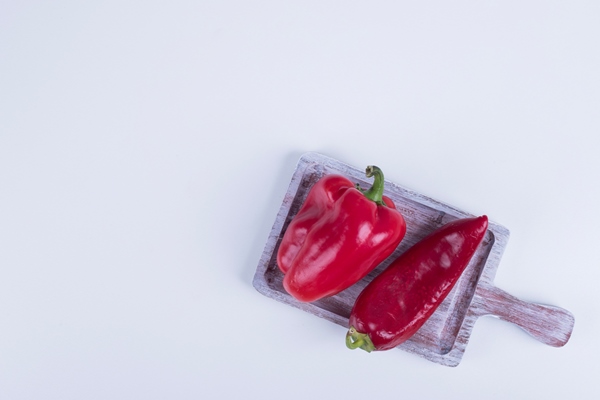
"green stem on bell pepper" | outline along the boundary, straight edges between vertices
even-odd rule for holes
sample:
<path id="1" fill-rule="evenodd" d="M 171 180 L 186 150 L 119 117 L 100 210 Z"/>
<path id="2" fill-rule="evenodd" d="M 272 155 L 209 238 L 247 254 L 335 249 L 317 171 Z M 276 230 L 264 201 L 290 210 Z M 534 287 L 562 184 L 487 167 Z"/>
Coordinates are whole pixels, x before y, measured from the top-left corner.
<path id="1" fill-rule="evenodd" d="M 384 176 L 382 171 L 379 167 L 375 166 L 368 166 L 365 171 L 367 177 L 374 177 L 374 182 L 370 189 L 363 192 L 366 197 L 380 205 L 386 205 L 383 200 L 384 182 Z"/>

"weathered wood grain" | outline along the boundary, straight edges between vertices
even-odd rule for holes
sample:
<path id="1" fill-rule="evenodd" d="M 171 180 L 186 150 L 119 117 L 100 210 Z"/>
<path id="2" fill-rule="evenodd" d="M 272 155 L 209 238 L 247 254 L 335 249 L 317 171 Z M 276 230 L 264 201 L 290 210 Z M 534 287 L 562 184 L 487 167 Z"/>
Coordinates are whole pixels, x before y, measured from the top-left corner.
<path id="1" fill-rule="evenodd" d="M 509 237 L 509 230 L 490 220 L 487 234 L 475 255 L 452 291 L 432 316 L 412 338 L 397 347 L 448 367 L 460 364 L 476 319 L 484 315 L 492 315 L 516 324 L 541 342 L 554 346 L 562 346 L 568 341 L 575 321 L 571 313 L 563 309 L 524 302 L 495 287 L 493 281 L 498 266 Z M 386 180 L 385 194 L 391 198 L 405 218 L 408 232 L 397 250 L 367 277 L 348 289 L 334 296 L 311 303 L 301 303 L 286 293 L 282 284 L 283 276 L 276 264 L 276 254 L 281 239 L 291 220 L 295 216 L 313 184 L 324 175 L 334 173 L 341 174 L 364 187 L 370 187 L 371 182 L 365 177 L 364 169 L 357 169 L 341 162 L 317 153 L 307 153 L 300 158 L 266 243 L 253 280 L 254 287 L 262 294 L 340 325 L 347 327 L 350 312 L 356 298 L 363 288 L 394 259 L 419 240 L 440 226 L 454 219 L 475 216 Z"/>

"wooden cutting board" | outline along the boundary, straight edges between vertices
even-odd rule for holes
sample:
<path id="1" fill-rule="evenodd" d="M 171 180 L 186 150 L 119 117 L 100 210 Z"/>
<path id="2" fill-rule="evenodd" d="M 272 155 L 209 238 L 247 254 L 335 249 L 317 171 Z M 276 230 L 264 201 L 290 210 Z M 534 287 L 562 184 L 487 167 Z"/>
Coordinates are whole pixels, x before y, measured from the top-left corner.
<path id="1" fill-rule="evenodd" d="M 492 315 L 517 325 L 541 342 L 557 347 L 562 346 L 569 340 L 575 320 L 571 313 L 561 308 L 522 301 L 494 286 L 493 280 L 509 237 L 509 230 L 490 220 L 487 233 L 481 245 L 452 291 L 432 316 L 411 339 L 402 344 L 398 348 L 421 356 L 431 361 L 448 366 L 455 366 L 460 363 L 476 320 L 481 316 Z M 389 258 L 361 281 L 337 295 L 311 303 L 301 303 L 286 293 L 282 285 L 283 275 L 276 264 L 276 256 L 279 244 L 288 225 L 299 209 L 313 184 L 326 174 L 342 174 L 365 189 L 373 183 L 365 177 L 364 169 L 358 169 L 318 153 L 307 153 L 300 158 L 267 241 L 256 271 L 253 282 L 254 287 L 264 295 L 348 328 L 348 320 L 354 301 L 363 288 L 395 258 L 435 229 L 455 219 L 476 216 L 388 181 L 384 194 L 391 198 L 406 220 L 407 232 L 401 244 Z"/>

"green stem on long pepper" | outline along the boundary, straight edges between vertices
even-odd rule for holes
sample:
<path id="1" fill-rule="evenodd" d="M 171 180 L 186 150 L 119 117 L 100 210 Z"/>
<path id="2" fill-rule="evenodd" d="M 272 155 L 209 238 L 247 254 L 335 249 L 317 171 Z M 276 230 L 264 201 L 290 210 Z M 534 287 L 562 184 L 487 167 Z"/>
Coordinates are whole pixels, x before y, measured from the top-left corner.
<path id="1" fill-rule="evenodd" d="M 350 328 L 346 335 L 346 345 L 348 348 L 353 350 L 357 348 L 360 348 L 368 352 L 375 350 L 375 347 L 367 334 L 360 333 L 356 331 L 355 327 L 350 327 Z"/>

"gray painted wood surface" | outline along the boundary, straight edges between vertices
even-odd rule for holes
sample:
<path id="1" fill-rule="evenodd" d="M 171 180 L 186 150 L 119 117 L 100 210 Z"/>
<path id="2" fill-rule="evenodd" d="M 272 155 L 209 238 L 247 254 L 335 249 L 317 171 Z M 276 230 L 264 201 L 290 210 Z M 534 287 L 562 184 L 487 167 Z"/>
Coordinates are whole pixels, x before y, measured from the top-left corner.
<path id="1" fill-rule="evenodd" d="M 475 255 L 452 291 L 432 316 L 411 339 L 402 344 L 398 348 L 446 366 L 455 366 L 460 363 L 476 320 L 481 316 L 492 315 L 517 325 L 541 342 L 557 347 L 566 344 L 573 330 L 574 318 L 571 313 L 561 308 L 525 302 L 495 287 L 493 280 L 509 238 L 509 230 L 490 220 L 487 234 Z M 406 236 L 395 252 L 363 280 L 337 295 L 311 303 L 301 303 L 285 292 L 282 283 L 283 276 L 276 264 L 276 253 L 282 237 L 288 225 L 299 209 L 313 184 L 325 174 L 341 174 L 365 188 L 370 187 L 371 181 L 365 177 L 364 169 L 358 169 L 318 153 L 307 153 L 300 158 L 274 223 L 255 273 L 253 284 L 258 291 L 266 296 L 348 328 L 348 318 L 355 300 L 364 287 L 394 259 L 419 240 L 440 226 L 455 219 L 474 216 L 442 202 L 435 200 L 386 180 L 385 195 L 389 196 L 403 215 L 407 224 Z"/>

